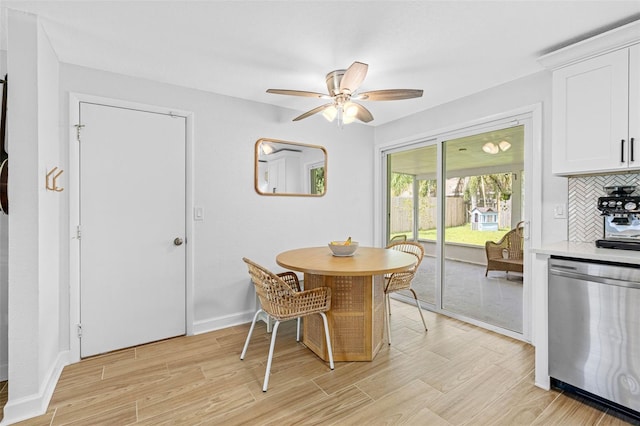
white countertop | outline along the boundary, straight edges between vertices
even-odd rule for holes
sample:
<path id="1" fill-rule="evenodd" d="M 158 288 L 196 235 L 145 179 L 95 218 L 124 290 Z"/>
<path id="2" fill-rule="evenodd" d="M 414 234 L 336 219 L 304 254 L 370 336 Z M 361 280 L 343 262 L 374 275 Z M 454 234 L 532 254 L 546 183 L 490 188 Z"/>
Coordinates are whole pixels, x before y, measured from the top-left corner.
<path id="1" fill-rule="evenodd" d="M 539 248 L 531 249 L 534 253 L 577 258 L 582 259 L 587 259 L 634 264 L 640 264 L 640 251 L 639 251 L 599 248 L 595 247 L 595 243 L 583 243 L 563 241 L 555 243 L 546 244 Z"/>

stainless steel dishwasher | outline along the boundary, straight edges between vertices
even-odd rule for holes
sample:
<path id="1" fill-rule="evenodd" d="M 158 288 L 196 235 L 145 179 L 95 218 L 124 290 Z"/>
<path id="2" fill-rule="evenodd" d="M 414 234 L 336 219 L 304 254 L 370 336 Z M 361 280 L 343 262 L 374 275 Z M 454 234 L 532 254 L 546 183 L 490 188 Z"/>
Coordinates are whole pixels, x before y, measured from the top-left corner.
<path id="1" fill-rule="evenodd" d="M 585 262 L 576 259 L 552 258 L 548 262 L 549 278 L 549 373 L 552 378 L 634 411 L 640 413 L 640 268 L 630 265 Z"/>

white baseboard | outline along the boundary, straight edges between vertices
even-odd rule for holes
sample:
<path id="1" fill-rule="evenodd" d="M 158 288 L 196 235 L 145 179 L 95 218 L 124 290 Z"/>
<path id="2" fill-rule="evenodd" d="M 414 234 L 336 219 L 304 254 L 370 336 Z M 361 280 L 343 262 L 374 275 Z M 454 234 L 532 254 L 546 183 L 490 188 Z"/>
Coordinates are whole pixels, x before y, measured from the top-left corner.
<path id="1" fill-rule="evenodd" d="M 193 334 L 200 334 L 233 326 L 251 322 L 256 311 L 247 311 L 241 313 L 223 317 L 213 318 L 197 321 L 194 322 L 193 329 Z"/>
<path id="2" fill-rule="evenodd" d="M 56 360 L 45 376 L 38 393 L 15 399 L 11 399 L 10 395 L 7 403 L 4 408 L 4 416 L 0 424 L 0 426 L 8 425 L 34 417 L 41 415 L 45 413 L 64 366 L 69 365 L 70 355 L 69 351 L 64 351 L 59 353 Z"/>

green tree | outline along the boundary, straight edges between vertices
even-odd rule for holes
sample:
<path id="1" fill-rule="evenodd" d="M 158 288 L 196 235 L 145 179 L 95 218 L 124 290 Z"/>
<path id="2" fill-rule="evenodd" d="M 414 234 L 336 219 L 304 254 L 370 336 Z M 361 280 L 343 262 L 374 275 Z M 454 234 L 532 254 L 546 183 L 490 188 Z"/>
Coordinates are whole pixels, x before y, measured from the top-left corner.
<path id="1" fill-rule="evenodd" d="M 390 187 L 393 196 L 398 196 L 413 186 L 414 179 L 414 175 L 397 173 L 392 173 Z M 418 180 L 418 192 L 421 197 L 435 197 L 437 188 L 437 180 L 434 179 L 430 180 Z"/>
<path id="2" fill-rule="evenodd" d="M 492 174 L 486 176 L 487 181 L 491 182 L 496 190 L 495 192 L 501 200 L 505 201 L 510 199 L 512 192 L 512 173 L 505 173 L 503 174 Z"/>
<path id="3" fill-rule="evenodd" d="M 409 174 L 393 173 L 391 175 L 390 189 L 393 196 L 398 196 L 402 194 L 406 190 L 412 187 L 414 179 L 414 176 Z"/>
<path id="4" fill-rule="evenodd" d="M 464 199 L 469 202 L 475 199 L 477 206 L 486 207 L 489 205 L 498 204 L 498 201 L 510 199 L 512 191 L 512 177 L 510 173 L 504 173 L 502 174 L 493 174 L 467 177 L 462 179 L 466 179 L 466 185 L 464 191 Z"/>
<path id="5" fill-rule="evenodd" d="M 325 190 L 325 182 L 324 167 L 319 167 L 311 170 L 311 194 L 323 194 Z"/>
<path id="6" fill-rule="evenodd" d="M 430 180 L 423 180 L 419 181 L 419 193 L 421 197 L 436 197 L 437 193 L 437 180 L 434 179 Z"/>

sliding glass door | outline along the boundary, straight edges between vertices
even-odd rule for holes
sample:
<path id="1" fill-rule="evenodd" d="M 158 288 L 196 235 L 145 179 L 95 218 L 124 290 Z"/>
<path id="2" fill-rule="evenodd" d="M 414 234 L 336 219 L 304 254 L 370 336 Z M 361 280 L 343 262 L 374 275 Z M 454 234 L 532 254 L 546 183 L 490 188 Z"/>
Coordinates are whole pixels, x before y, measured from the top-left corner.
<path id="1" fill-rule="evenodd" d="M 388 183 L 387 188 L 388 228 L 388 241 L 399 235 L 405 235 L 407 240 L 420 241 L 425 249 L 425 257 L 412 285 L 421 301 L 435 305 L 436 297 L 436 270 L 435 266 L 436 256 L 437 190 L 437 145 L 432 144 L 394 153 L 387 156 Z"/>
<path id="2" fill-rule="evenodd" d="M 443 135 L 431 141 L 396 149 L 386 152 L 387 188 L 387 240 L 396 235 L 405 235 L 408 239 L 420 241 L 425 249 L 425 258 L 412 285 L 421 300 L 433 310 L 518 333 L 523 333 L 523 228 L 518 226 L 523 221 L 524 181 L 525 123 L 512 123 L 490 126 Z M 489 264 L 488 244 L 492 254 L 499 253 L 500 258 Z"/>
<path id="3" fill-rule="evenodd" d="M 520 125 L 442 141 L 445 184 L 443 259 L 445 259 L 442 286 L 442 310 L 520 333 L 522 332 L 523 270 L 523 247 L 512 247 L 511 244 L 522 244 L 524 240 L 500 242 L 522 219 L 523 192 L 521 184 L 524 166 L 524 126 Z M 486 270 L 489 258 L 486 247 L 488 242 L 496 242 L 496 248 L 506 267 L 501 270 Z M 515 259 L 515 252 L 520 258 Z"/>

